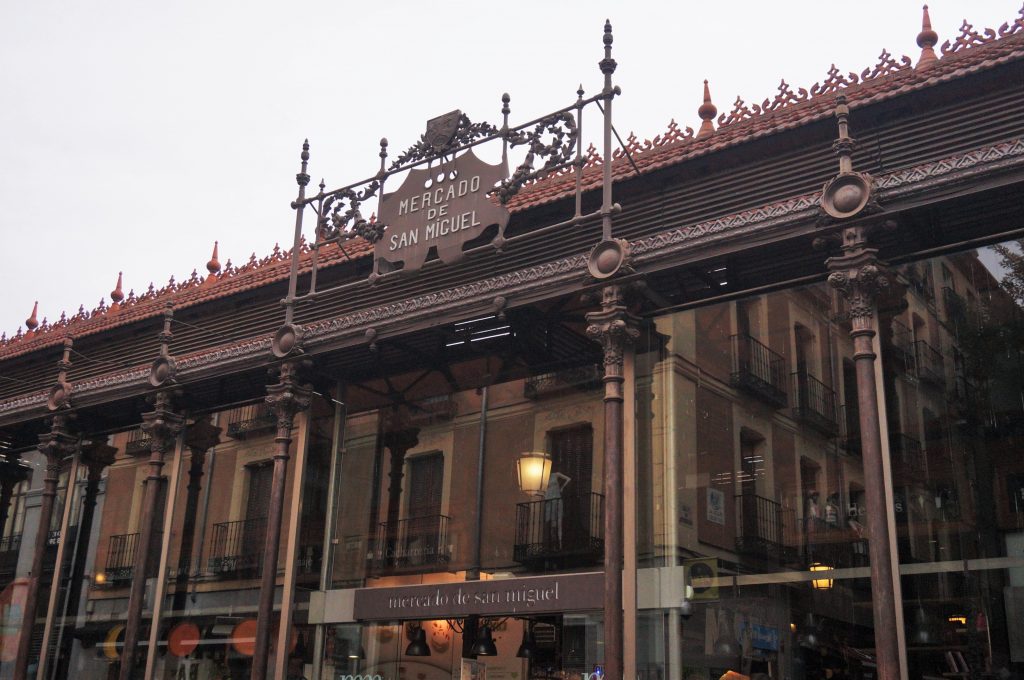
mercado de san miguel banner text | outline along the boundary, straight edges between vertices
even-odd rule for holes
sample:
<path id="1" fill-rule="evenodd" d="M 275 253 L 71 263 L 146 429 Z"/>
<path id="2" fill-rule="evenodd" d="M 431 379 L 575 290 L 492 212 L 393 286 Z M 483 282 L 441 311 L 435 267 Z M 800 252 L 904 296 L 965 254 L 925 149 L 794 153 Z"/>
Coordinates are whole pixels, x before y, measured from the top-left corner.
<path id="1" fill-rule="evenodd" d="M 383 588 L 364 588 L 356 591 L 354 601 L 354 618 L 358 620 L 386 620 L 444 618 L 460 618 L 472 615 L 507 615 L 592 610 L 601 608 L 603 599 L 603 573 L 593 572 L 514 579 L 470 581 L 441 584 Z"/>

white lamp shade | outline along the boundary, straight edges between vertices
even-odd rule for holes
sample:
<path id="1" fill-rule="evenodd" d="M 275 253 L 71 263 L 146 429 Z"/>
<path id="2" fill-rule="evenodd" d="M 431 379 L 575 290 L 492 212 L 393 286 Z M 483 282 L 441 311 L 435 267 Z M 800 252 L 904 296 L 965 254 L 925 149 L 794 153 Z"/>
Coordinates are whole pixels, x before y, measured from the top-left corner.
<path id="1" fill-rule="evenodd" d="M 523 452 L 517 462 L 518 481 L 520 489 L 525 493 L 532 494 L 542 494 L 546 488 L 550 474 L 552 462 L 550 456 L 544 452 Z"/>

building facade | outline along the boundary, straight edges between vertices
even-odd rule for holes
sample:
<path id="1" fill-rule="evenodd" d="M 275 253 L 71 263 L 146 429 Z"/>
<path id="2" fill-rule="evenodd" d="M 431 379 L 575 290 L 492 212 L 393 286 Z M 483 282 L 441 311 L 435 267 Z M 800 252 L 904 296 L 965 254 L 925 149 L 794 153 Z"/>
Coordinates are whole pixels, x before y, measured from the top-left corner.
<path id="1" fill-rule="evenodd" d="M 294 247 L 241 266 L 221 266 L 215 249 L 205 276 L 126 297 L 119 279 L 109 305 L 51 324 L 31 316 L 24 331 L 0 341 L 0 678 L 506 678 L 781 678 L 1024 678 L 1024 96 L 1024 15 L 981 33 L 969 25 L 940 48 L 926 11 L 916 60 L 883 54 L 879 65 L 794 91 L 784 81 L 775 99 L 718 116 L 706 85 L 700 130 L 672 128 L 653 141 L 611 148 L 612 33 L 606 26 L 602 92 L 523 127 L 499 126 L 473 126 L 458 112 L 367 183 L 332 192 L 308 189 L 308 146 L 302 151 Z M 599 102 L 606 140 L 603 154 L 585 151 L 574 130 Z M 469 148 L 491 139 L 502 145 L 502 162 L 489 167 Z M 524 146 L 533 164 L 486 179 Z M 394 173 L 425 185 L 411 194 L 381 188 Z M 379 221 L 359 214 L 370 195 L 381 199 Z M 444 224 L 445 207 L 458 199 L 466 208 Z"/>

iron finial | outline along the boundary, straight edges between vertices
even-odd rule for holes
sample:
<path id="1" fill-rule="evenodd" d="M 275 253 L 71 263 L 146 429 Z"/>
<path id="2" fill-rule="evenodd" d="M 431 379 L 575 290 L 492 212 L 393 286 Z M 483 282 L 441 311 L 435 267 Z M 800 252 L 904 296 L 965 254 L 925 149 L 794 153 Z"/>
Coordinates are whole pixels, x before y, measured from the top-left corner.
<path id="1" fill-rule="evenodd" d="M 380 163 L 380 167 L 379 171 L 382 176 L 385 172 L 387 153 L 388 141 L 386 137 L 382 137 L 379 143 L 380 149 L 379 153 Z"/>
<path id="2" fill-rule="evenodd" d="M 510 96 L 507 92 L 502 94 L 501 100 L 503 104 L 502 109 L 502 114 L 507 116 L 510 112 L 510 108 L 509 106 L 510 100 Z"/>
<path id="3" fill-rule="evenodd" d="M 928 6 L 926 3 L 923 7 L 922 29 L 917 38 L 917 44 L 923 49 L 916 68 L 926 67 L 939 60 L 933 48 L 938 43 L 938 34 L 932 29 Z"/>
<path id="4" fill-rule="evenodd" d="M 307 137 L 302 146 L 302 151 L 300 155 L 301 163 L 301 170 L 296 176 L 297 184 L 301 187 L 307 186 L 310 180 L 307 170 L 309 157 L 309 143 Z"/>
<path id="5" fill-rule="evenodd" d="M 25 324 L 29 331 L 34 331 L 38 326 L 37 311 L 38 313 L 38 300 L 34 304 L 31 314 L 25 322 Z"/>
<path id="6" fill-rule="evenodd" d="M 698 114 L 702 121 L 702 123 L 697 135 L 698 139 L 711 135 L 715 130 L 713 121 L 717 113 L 717 108 L 712 102 L 709 87 L 709 81 L 705 78 L 704 83 L 703 103 L 698 109 Z"/>
<path id="7" fill-rule="evenodd" d="M 612 26 L 610 20 L 606 19 L 604 27 L 603 43 L 605 50 L 605 56 L 599 63 L 599 67 L 602 73 L 609 77 L 615 71 L 617 64 L 611 55 L 613 41 Z"/>
<path id="8" fill-rule="evenodd" d="M 215 240 L 211 258 L 206 265 L 207 270 L 211 276 L 218 273 L 220 271 L 221 267 L 218 256 L 218 250 L 219 242 Z"/>
<path id="9" fill-rule="evenodd" d="M 122 302 L 124 299 L 124 295 L 122 286 L 123 276 L 123 272 L 119 272 L 115 288 L 110 293 L 111 300 L 115 304 Z"/>
<path id="10" fill-rule="evenodd" d="M 582 83 L 580 83 L 576 92 L 578 96 L 581 100 L 585 93 Z"/>

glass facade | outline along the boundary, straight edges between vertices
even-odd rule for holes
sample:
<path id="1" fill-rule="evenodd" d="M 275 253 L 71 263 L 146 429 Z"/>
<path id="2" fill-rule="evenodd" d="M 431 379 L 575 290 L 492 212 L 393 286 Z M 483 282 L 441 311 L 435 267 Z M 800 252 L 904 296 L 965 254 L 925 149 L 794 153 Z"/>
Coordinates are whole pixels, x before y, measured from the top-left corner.
<path id="1" fill-rule="evenodd" d="M 767 678 L 875 677 L 869 544 L 856 379 L 848 308 L 824 282 L 656 317 L 637 357 L 638 556 L 640 588 L 637 639 L 639 678 L 718 678 L 726 671 Z M 1018 677 L 1024 661 L 1022 589 L 1024 510 L 1018 424 L 1024 414 L 1019 243 L 1009 243 L 895 266 L 890 291 L 879 300 L 877 346 L 888 512 L 893 521 L 893 551 L 898 557 L 903 629 L 886 632 L 899 637 L 909 678 Z"/>
<path id="2" fill-rule="evenodd" d="M 602 587 L 604 544 L 604 393 L 599 348 L 585 337 L 582 315 L 548 313 L 546 326 L 526 309 L 506 320 L 491 318 L 456 325 L 441 350 L 392 346 L 367 379 L 324 386 L 293 427 L 279 556 L 277 601 L 285 624 L 272 632 L 271 673 L 322 680 L 487 678 L 595 678 L 604 662 Z M 849 309 L 833 290 L 821 282 L 648 316 L 627 366 L 627 481 L 626 664 L 642 680 L 718 678 L 730 671 L 755 679 L 870 678 L 876 674 L 869 518 Z M 1021 244 L 1014 242 L 892 266 L 892 285 L 878 303 L 876 348 L 883 451 L 902 626 L 894 631 L 909 678 L 1020 677 L 1024 661 L 1024 548 L 1024 384 Z M 133 664 L 139 678 L 248 678 L 251 671 L 277 421 L 263 402 L 235 404 L 189 420 L 163 466 L 153 545 L 143 574 L 139 528 L 152 443 L 141 428 L 87 441 L 60 465 L 32 649 L 47 654 L 47 677 L 110 678 L 121 668 L 129 587 L 145 578 L 142 634 Z M 10 677 L 40 511 L 46 456 L 29 450 L 4 468 L 0 570 L 4 624 L 0 677 Z"/>

